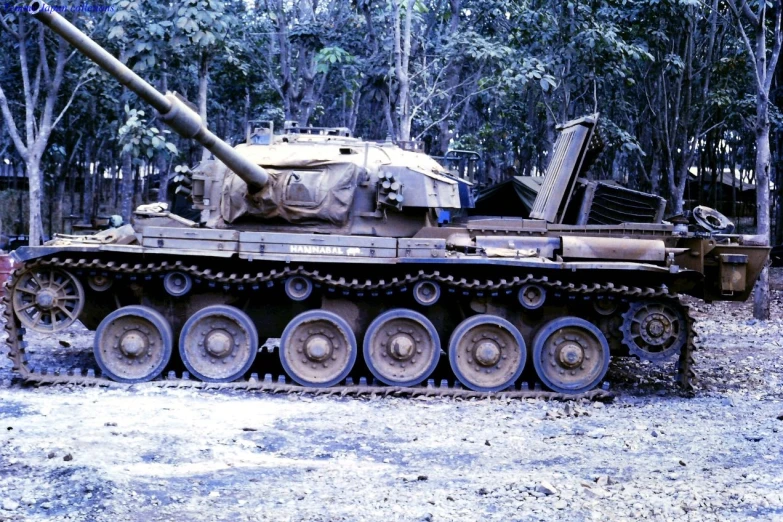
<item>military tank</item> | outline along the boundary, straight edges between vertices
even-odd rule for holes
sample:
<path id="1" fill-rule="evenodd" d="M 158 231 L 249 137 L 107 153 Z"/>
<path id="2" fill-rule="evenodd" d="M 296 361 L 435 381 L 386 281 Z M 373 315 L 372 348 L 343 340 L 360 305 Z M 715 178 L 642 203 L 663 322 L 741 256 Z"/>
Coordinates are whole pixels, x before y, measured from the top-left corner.
<path id="1" fill-rule="evenodd" d="M 595 133 L 597 114 L 562 125 L 549 166 L 528 218 L 471 217 L 472 184 L 452 174 L 423 153 L 352 137 L 348 130 L 289 127 L 278 135 L 260 128 L 233 149 L 209 131 L 186 101 L 174 93 L 161 94 L 41 1 L 33 1 L 29 12 L 153 107 L 174 131 L 203 145 L 215 157 L 195 167 L 187 190 L 195 212 L 190 220 L 157 203 L 137 208 L 131 224 L 85 236 L 59 236 L 43 246 L 20 248 L 4 304 L 10 359 L 23 380 L 39 383 L 207 383 L 272 390 L 356 393 L 421 393 L 524 396 L 537 393 L 566 396 L 601 394 L 611 356 L 631 356 L 654 361 L 675 360 L 675 378 L 685 387 L 692 383 L 693 322 L 679 296 L 685 294 L 708 300 L 747 300 L 769 251 L 757 237 L 732 234 L 726 218 L 704 206 L 678 222 L 663 221 L 664 199 L 583 177 L 601 142 Z M 23 335 L 29 330 L 55 335 L 78 321 L 94 331 L 94 368 L 37 368 L 27 360 Z"/>

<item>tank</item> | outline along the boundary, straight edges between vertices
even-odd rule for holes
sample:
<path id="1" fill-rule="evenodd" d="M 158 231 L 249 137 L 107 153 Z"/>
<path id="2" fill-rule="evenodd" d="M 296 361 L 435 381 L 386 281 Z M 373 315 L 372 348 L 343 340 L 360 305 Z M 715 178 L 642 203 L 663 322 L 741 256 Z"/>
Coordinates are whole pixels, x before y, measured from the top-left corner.
<path id="1" fill-rule="evenodd" d="M 665 222 L 664 199 L 603 182 L 588 181 L 584 176 L 600 148 L 595 114 L 562 125 L 547 171 L 527 217 L 470 216 L 476 187 L 420 152 L 352 137 L 348 129 L 287 126 L 280 135 L 262 127 L 249 134 L 246 142 L 233 148 L 208 131 L 186 101 L 174 93 L 161 94 L 42 2 L 32 2 L 30 13 L 155 108 L 174 131 L 205 146 L 215 157 L 198 165 L 180 187 L 192 206 L 187 213 L 161 203 L 138 207 L 131 223 L 87 236 L 59 236 L 42 246 L 18 248 L 5 302 L 9 351 L 15 370 L 24 380 L 39 383 L 76 382 L 90 384 L 154 382 L 176 385 L 210 383 L 267 390 L 394 394 L 599 396 L 604 393 L 610 358 L 631 356 L 657 362 L 673 361 L 673 377 L 685 388 L 692 384 L 693 323 L 682 294 L 708 300 L 747 300 L 769 253 L 762 238 L 733 234 L 733 224 L 706 206 Z M 95 332 L 93 352 L 80 369 L 39 368 L 27 361 L 23 339 L 26 330 L 55 335 L 78 321 Z"/>

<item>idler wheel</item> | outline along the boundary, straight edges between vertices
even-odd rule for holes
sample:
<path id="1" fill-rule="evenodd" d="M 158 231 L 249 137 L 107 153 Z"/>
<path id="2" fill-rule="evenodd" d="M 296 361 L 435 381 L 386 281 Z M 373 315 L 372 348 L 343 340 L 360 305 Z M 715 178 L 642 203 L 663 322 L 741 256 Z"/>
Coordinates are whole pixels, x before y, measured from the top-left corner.
<path id="1" fill-rule="evenodd" d="M 255 359 L 259 343 L 257 331 L 252 321 L 243 311 L 229 305 L 212 305 L 198 311 L 187 320 L 181 331 L 179 341 L 179 352 L 183 363 L 190 373 L 204 382 L 231 382 L 240 378 L 249 370 Z"/>
<path id="2" fill-rule="evenodd" d="M 629 309 L 623 316 L 623 341 L 628 347 L 630 352 L 642 359 L 654 361 L 662 361 L 675 354 L 679 353 L 687 341 L 687 326 L 684 313 L 680 307 L 675 304 L 662 301 L 650 300 L 635 302 L 630 305 Z"/>
<path id="3" fill-rule="evenodd" d="M 170 325 L 162 315 L 153 309 L 144 306 L 132 305 L 115 310 L 103 319 L 96 330 L 94 342 L 94 353 L 97 363 L 104 375 L 117 382 L 136 383 L 148 381 L 158 376 L 169 362 L 172 353 L 173 335 Z"/>
<path id="4" fill-rule="evenodd" d="M 188 274 L 177 271 L 175 272 L 171 272 L 165 275 L 163 282 L 164 290 L 170 295 L 174 297 L 180 297 L 185 295 L 192 289 L 192 279 Z"/>
<path id="5" fill-rule="evenodd" d="M 42 333 L 53 333 L 63 330 L 75 322 L 83 308 L 85 300 L 83 287 L 77 278 L 65 269 L 41 267 L 28 269 L 20 274 L 12 290 L 12 304 L 14 311 L 22 324 L 29 329 Z"/>
<path id="6" fill-rule="evenodd" d="M 371 372 L 379 381 L 392 386 L 412 386 L 420 383 L 431 375 L 438 363 L 441 348 L 438 334 L 433 324 L 423 315 L 415 311 L 404 309 L 394 309 L 383 313 L 371 323 L 365 335 L 363 349 L 364 359 Z"/>
<path id="7" fill-rule="evenodd" d="M 534 310 L 540 308 L 546 302 L 546 289 L 540 285 L 532 284 L 526 284 L 521 287 L 518 293 L 518 300 L 523 307 L 529 310 Z"/>
<path id="8" fill-rule="evenodd" d="M 539 330 L 534 339 L 533 352 L 535 370 L 540 380 L 553 391 L 570 394 L 579 394 L 595 388 L 604 378 L 608 369 L 610 354 L 608 342 L 598 327 L 581 318 L 566 316 L 549 321 Z"/>
<path id="9" fill-rule="evenodd" d="M 436 282 L 424 280 L 426 281 L 420 281 L 415 284 L 413 288 L 413 297 L 417 303 L 423 306 L 430 306 L 436 303 L 439 299 L 441 294 L 440 287 Z"/>
<path id="10" fill-rule="evenodd" d="M 315 387 L 327 387 L 336 385 L 347 377 L 354 365 L 357 355 L 357 345 L 354 333 L 348 323 L 335 313 L 323 310 L 311 310 L 298 315 L 287 325 L 281 338 L 279 351 L 281 362 L 287 374 L 296 382 L 304 386 Z"/>
<path id="11" fill-rule="evenodd" d="M 302 276 L 291 276 L 285 282 L 284 288 L 287 296 L 294 301 L 302 301 L 306 299 L 311 295 L 313 286 L 311 280 Z"/>
<path id="12" fill-rule="evenodd" d="M 481 314 L 469 318 L 460 323 L 451 335 L 449 343 L 449 361 L 452 369 L 459 381 L 471 390 L 488 392 L 501 391 L 512 385 L 519 377 L 526 362 L 527 352 L 524 340 L 518 329 L 506 319 L 492 315 Z"/>

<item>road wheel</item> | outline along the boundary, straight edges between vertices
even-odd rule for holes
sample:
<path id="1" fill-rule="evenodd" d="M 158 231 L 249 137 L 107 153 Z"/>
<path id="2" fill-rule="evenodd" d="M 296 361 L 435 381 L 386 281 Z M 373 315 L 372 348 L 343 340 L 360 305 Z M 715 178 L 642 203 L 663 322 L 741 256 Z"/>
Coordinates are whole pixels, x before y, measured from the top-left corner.
<path id="1" fill-rule="evenodd" d="M 187 320 L 180 333 L 179 352 L 183 363 L 190 373 L 204 382 L 231 382 L 240 378 L 249 370 L 255 359 L 259 343 L 257 331 L 252 321 L 243 311 L 229 305 L 212 305 L 198 311 Z"/>
<path id="2" fill-rule="evenodd" d="M 527 354 L 525 343 L 518 329 L 508 321 L 498 316 L 482 314 L 468 318 L 458 325 L 452 334 L 449 343 L 449 359 L 452 370 L 463 385 L 475 391 L 501 391 L 513 385 L 520 375 L 525 365 Z"/>
<path id="3" fill-rule="evenodd" d="M 136 383 L 148 381 L 158 376 L 169 362 L 172 351 L 173 336 L 170 325 L 162 315 L 153 309 L 144 306 L 132 305 L 115 310 L 103 319 L 96 330 L 94 342 L 94 353 L 97 363 L 104 375 L 117 382 Z"/>
<path id="4" fill-rule="evenodd" d="M 295 381 L 303 386 L 316 387 L 327 387 L 336 385 L 347 377 L 354 365 L 357 355 L 357 345 L 354 333 L 346 321 L 335 313 L 323 310 L 311 310 L 298 315 L 286 326 L 281 339 L 280 358 L 285 371 Z"/>
<path id="5" fill-rule="evenodd" d="M 379 381 L 392 386 L 412 386 L 420 383 L 429 377 L 437 365 L 440 354 L 440 340 L 434 325 L 423 315 L 415 311 L 404 309 L 394 309 L 383 313 L 371 323 L 365 335 L 363 350 L 365 362 L 372 373 Z"/>
<path id="6" fill-rule="evenodd" d="M 551 390 L 563 393 L 578 394 L 594 389 L 605 378 L 610 358 L 609 345 L 604 335 L 598 327 L 581 318 L 566 316 L 549 321 L 539 330 L 534 339 L 533 350 L 534 366 L 540 380 Z"/>

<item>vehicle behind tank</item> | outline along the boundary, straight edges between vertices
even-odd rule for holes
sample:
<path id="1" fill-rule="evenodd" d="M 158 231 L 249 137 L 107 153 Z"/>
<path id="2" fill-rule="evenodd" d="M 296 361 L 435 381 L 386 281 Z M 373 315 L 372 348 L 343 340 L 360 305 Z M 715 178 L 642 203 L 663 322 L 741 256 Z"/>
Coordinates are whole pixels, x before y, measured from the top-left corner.
<path id="1" fill-rule="evenodd" d="M 60 236 L 41 247 L 20 248 L 5 309 L 10 357 L 16 370 L 26 381 L 92 383 L 196 380 L 267 389 L 366 392 L 532 395 L 538 382 L 556 395 L 600 394 L 611 357 L 631 355 L 656 362 L 674 360 L 678 382 L 690 387 L 693 325 L 680 293 L 710 300 L 746 300 L 769 253 L 758 237 L 730 234 L 732 225 L 721 215 L 703 206 L 675 224 L 663 220 L 665 202 L 659 197 L 583 178 L 600 149 L 595 114 L 563 125 L 529 219 L 470 216 L 474 188 L 422 153 L 353 138 L 346 129 L 285 128 L 282 135 L 260 128 L 234 149 L 208 131 L 186 102 L 173 93 L 160 94 L 42 2 L 32 2 L 32 14 L 150 104 L 175 131 L 204 145 L 217 158 L 200 163 L 185 184 L 195 212 L 184 218 L 158 203 L 137 208 L 132 223 L 89 236 Z M 79 320 L 95 333 L 92 368 L 65 369 L 38 367 L 25 358 L 24 330 L 55 334 Z"/>

